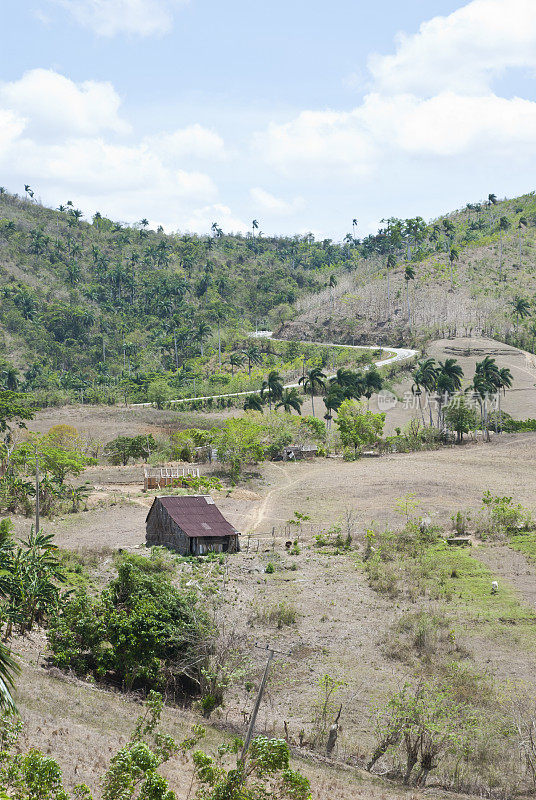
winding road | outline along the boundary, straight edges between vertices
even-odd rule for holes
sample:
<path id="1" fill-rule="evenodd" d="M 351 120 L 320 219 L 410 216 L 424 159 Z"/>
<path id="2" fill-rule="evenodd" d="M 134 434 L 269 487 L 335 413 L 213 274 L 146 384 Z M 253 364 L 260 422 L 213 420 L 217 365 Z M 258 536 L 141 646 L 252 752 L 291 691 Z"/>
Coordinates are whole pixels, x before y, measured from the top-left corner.
<path id="1" fill-rule="evenodd" d="M 337 344 L 338 343 L 297 340 L 299 344 L 304 344 L 361 350 L 367 349 L 372 350 L 386 350 L 394 354 L 388 358 L 374 362 L 376 366 L 381 367 L 394 363 L 411 359 L 417 355 L 418 351 L 408 348 L 402 348 L 362 345 Z M 191 402 L 193 400 L 202 400 L 239 397 L 257 394 L 259 389 L 240 392 L 183 398 L 169 401 L 169 405 L 173 405 Z M 295 341 L 296 340 L 279 339 L 273 338 L 271 331 L 259 331 L 249 335 L 253 338 L 261 338 L 279 342 Z M 148 407 L 154 404 L 147 402 L 145 403 L 136 403 L 130 405 L 133 407 Z M 284 385 L 284 388 L 292 388 L 299 387 L 299 383 L 289 383 Z M 330 378 L 335 376 L 327 376 Z"/>

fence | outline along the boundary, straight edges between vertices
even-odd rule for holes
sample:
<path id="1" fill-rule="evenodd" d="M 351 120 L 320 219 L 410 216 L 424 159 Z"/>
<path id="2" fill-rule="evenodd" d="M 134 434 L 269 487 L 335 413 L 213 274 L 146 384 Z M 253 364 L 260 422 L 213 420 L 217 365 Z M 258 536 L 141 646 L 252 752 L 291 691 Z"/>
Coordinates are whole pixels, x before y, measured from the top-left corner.
<path id="1" fill-rule="evenodd" d="M 200 472 L 198 467 L 189 467 L 177 468 L 170 467 L 168 468 L 144 469 L 144 490 L 162 488 L 170 486 L 180 486 L 184 478 L 200 478 Z"/>

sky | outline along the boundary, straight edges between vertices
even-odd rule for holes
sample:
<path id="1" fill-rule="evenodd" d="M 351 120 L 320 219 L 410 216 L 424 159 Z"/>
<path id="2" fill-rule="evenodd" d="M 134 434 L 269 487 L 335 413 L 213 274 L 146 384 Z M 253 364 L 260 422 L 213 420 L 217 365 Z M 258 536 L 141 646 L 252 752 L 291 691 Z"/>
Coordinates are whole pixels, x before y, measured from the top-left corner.
<path id="1" fill-rule="evenodd" d="M 323 0 L 270 0 L 264 3 L 235 0 L 3 0 L 0 39 L 0 186 L 23 195 L 27 183 L 44 204 L 56 207 L 70 199 L 89 219 L 95 211 L 128 224 L 145 218 L 169 231 L 206 233 L 214 221 L 225 231 L 248 231 L 254 218 L 265 235 L 314 232 L 315 236 L 340 241 L 358 219 L 358 237 L 375 231 L 382 217 L 432 217 L 494 194 L 503 198 L 536 189 L 536 0 Z"/>

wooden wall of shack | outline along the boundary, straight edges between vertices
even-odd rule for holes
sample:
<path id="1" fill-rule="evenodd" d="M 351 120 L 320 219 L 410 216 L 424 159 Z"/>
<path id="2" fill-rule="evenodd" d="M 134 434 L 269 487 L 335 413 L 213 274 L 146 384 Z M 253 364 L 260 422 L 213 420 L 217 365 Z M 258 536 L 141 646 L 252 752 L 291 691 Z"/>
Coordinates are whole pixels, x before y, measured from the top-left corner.
<path id="1" fill-rule="evenodd" d="M 184 533 L 180 527 L 171 517 L 161 503 L 156 503 L 152 508 L 151 512 L 147 520 L 146 529 L 146 542 L 148 546 L 164 546 L 177 551 L 185 555 L 190 554 L 190 538 Z"/>

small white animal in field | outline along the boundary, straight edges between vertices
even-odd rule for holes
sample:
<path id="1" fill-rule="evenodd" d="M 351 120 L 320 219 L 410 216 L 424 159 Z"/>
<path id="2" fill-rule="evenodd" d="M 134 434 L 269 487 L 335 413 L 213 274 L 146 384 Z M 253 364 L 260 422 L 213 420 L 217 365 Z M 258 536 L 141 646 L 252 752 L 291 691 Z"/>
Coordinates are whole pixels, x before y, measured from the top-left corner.
<path id="1" fill-rule="evenodd" d="M 498 583 L 497 581 L 493 581 L 492 583 L 491 592 L 492 594 L 496 594 L 498 591 Z"/>

